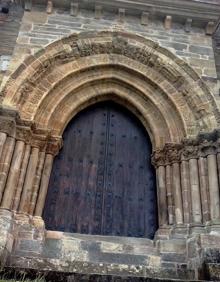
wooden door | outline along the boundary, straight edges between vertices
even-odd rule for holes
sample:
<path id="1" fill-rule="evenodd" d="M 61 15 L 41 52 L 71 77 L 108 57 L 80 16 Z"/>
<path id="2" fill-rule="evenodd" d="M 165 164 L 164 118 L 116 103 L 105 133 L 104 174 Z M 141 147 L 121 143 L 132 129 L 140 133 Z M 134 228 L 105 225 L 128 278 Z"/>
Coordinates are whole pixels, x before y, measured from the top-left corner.
<path id="1" fill-rule="evenodd" d="M 135 116 L 119 105 L 109 101 L 94 105 L 81 112 L 70 122 L 63 135 L 64 141 L 63 149 L 55 159 L 49 185 L 47 197 L 43 216 L 48 230 L 56 230 L 77 233 L 122 236 L 143 237 L 152 238 L 157 228 L 157 209 L 156 196 L 155 173 L 151 163 L 151 143 L 149 137 L 140 123 Z"/>

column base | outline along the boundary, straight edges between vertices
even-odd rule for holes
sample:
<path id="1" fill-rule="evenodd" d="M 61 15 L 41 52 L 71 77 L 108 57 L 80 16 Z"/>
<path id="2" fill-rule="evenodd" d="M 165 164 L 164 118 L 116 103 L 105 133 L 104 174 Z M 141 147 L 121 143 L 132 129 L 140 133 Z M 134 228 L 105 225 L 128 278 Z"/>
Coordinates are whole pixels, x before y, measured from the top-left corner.
<path id="1" fill-rule="evenodd" d="M 178 224 L 174 226 L 172 233 L 172 238 L 180 239 L 184 239 L 188 237 L 189 235 L 189 230 L 188 225 L 184 224 Z"/>
<path id="2" fill-rule="evenodd" d="M 155 240 L 166 240 L 170 238 L 172 231 L 173 226 L 163 225 L 165 226 L 161 226 L 157 231 L 155 235 Z"/>
<path id="3" fill-rule="evenodd" d="M 205 226 L 203 224 L 199 223 L 191 223 L 189 226 L 189 235 L 194 235 L 205 234 L 206 232 Z"/>
<path id="4" fill-rule="evenodd" d="M 186 239 L 190 237 L 195 235 L 202 234 L 206 233 L 206 230 L 204 225 L 200 223 L 193 223 L 189 224 L 179 224 L 174 226 L 172 232 L 172 238 L 181 239 Z"/>
<path id="5" fill-rule="evenodd" d="M 207 233 L 215 235 L 220 235 L 220 220 L 215 220 L 207 222 L 205 227 L 207 232 Z"/>

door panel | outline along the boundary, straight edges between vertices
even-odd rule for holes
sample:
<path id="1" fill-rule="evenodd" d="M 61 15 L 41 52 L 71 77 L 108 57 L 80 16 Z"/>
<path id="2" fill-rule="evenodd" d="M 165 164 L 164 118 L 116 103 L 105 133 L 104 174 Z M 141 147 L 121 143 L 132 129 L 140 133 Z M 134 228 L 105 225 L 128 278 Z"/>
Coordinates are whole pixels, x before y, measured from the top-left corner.
<path id="1" fill-rule="evenodd" d="M 155 175 L 151 162 L 151 145 L 149 137 L 138 120 L 129 112 L 118 105 L 111 102 L 104 102 L 88 108 L 80 113 L 70 122 L 63 135 L 64 141 L 63 149 L 55 159 L 49 185 L 43 217 L 44 217 L 47 229 L 90 234 L 96 234 L 122 236 L 145 237 L 152 238 L 157 228 L 157 211 L 156 198 Z"/>

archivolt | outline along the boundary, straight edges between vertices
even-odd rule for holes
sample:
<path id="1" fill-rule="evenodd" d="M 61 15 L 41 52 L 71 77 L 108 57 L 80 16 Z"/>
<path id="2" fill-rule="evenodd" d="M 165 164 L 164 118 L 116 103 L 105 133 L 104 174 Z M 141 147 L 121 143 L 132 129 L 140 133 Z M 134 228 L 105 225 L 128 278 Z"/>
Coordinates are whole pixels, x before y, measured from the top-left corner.
<path id="1" fill-rule="evenodd" d="M 51 130 L 53 135 L 61 135 L 68 121 L 83 108 L 97 101 L 109 99 L 115 100 L 124 105 L 134 112 L 142 122 L 150 134 L 154 147 L 161 147 L 166 142 L 178 142 L 185 137 L 194 137 L 201 131 L 210 131 L 218 126 L 220 116 L 214 99 L 207 87 L 194 71 L 184 62 L 165 49 L 151 41 L 135 35 L 118 32 L 101 32 L 97 33 L 82 33 L 78 35 L 73 35 L 53 43 L 33 56 L 28 57 L 25 61 L 12 75 L 3 92 L 4 99 L 3 104 L 18 109 L 22 119 L 32 121 L 40 128 Z"/>

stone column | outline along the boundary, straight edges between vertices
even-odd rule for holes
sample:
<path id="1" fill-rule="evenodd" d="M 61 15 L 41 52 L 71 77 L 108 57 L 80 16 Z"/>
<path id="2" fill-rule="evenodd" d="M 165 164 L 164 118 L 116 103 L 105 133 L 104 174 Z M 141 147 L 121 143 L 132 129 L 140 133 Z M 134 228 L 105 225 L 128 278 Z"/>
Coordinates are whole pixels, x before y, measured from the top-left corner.
<path id="1" fill-rule="evenodd" d="M 7 177 L 13 153 L 15 144 L 15 139 L 12 137 L 7 137 L 3 150 L 2 157 L 1 155 L 0 173 L 0 201 L 1 201 L 4 190 Z"/>
<path id="2" fill-rule="evenodd" d="M 34 179 L 37 167 L 39 154 L 39 148 L 35 147 L 33 147 L 31 151 L 31 153 L 29 161 L 26 175 L 24 183 L 23 191 L 22 192 L 21 199 L 19 207 L 19 211 L 28 213 L 30 205 L 31 198 L 33 186 Z"/>
<path id="3" fill-rule="evenodd" d="M 176 224 L 183 224 L 183 211 L 182 198 L 181 183 L 180 172 L 180 168 L 179 163 L 175 162 L 172 165 L 172 180 L 174 196 L 175 208 L 175 218 Z"/>
<path id="4" fill-rule="evenodd" d="M 158 206 L 159 222 L 159 226 L 162 227 L 168 224 L 167 211 L 167 206 L 166 191 L 166 187 L 165 178 L 166 180 L 165 173 L 165 167 L 163 166 L 159 166 L 157 169 L 157 174 L 158 190 L 157 188 L 158 196 Z"/>
<path id="5" fill-rule="evenodd" d="M 211 220 L 214 221 L 219 221 L 220 217 L 220 208 L 219 203 L 220 205 L 219 196 L 219 188 L 218 179 L 217 166 L 217 162 L 216 155 L 212 154 L 211 154 L 207 156 L 208 174 L 209 191 L 210 195 L 210 206 Z"/>
<path id="6" fill-rule="evenodd" d="M 202 208 L 203 222 L 205 222 L 210 221 L 210 216 L 209 201 L 208 188 L 208 184 L 207 165 L 207 159 L 203 157 L 200 157 L 198 161 L 199 169 L 199 176 L 200 184 L 201 198 Z"/>
<path id="7" fill-rule="evenodd" d="M 173 225 L 174 223 L 174 208 L 173 199 L 172 182 L 172 176 L 171 165 L 166 165 L 166 190 L 167 194 L 168 212 L 168 221 L 170 225 Z"/>
<path id="8" fill-rule="evenodd" d="M 36 174 L 34 180 L 32 196 L 29 210 L 29 214 L 33 215 L 33 214 L 35 207 L 38 194 L 40 184 L 42 173 L 43 168 L 45 159 L 45 152 L 40 152 L 39 157 L 38 165 L 37 167 Z"/>
<path id="9" fill-rule="evenodd" d="M 16 211 L 18 210 L 18 208 L 20 201 L 22 190 L 25 178 L 26 173 L 29 160 L 30 155 L 31 147 L 28 143 L 25 148 L 24 156 L 21 167 L 18 183 L 14 198 L 14 200 L 13 204 L 12 209 Z"/>
<path id="10" fill-rule="evenodd" d="M 4 146 L 5 143 L 7 138 L 7 134 L 3 132 L 0 132 L 0 157 L 1 159 L 2 153 Z"/>
<path id="11" fill-rule="evenodd" d="M 218 171 L 219 183 L 220 185 L 220 154 L 218 151 L 217 157 L 217 161 Z"/>
<path id="12" fill-rule="evenodd" d="M 54 156 L 51 154 L 46 154 L 46 156 L 43 170 L 42 175 L 40 187 L 40 190 L 39 190 L 37 202 L 35 210 L 35 216 L 42 216 L 43 210 L 45 203 L 48 187 L 49 181 L 53 163 Z"/>
<path id="13" fill-rule="evenodd" d="M 24 147 L 25 145 L 23 141 L 16 141 L 15 149 L 14 152 L 7 181 L 5 190 L 1 205 L 2 208 L 11 209 L 12 201 L 14 196 L 15 190 L 17 186 L 20 170 L 22 160 L 24 151 Z"/>
<path id="14" fill-rule="evenodd" d="M 199 182 L 198 165 L 198 160 L 193 158 L 189 160 L 190 176 L 191 197 L 192 201 L 192 217 L 193 223 L 202 223 L 201 203 L 200 190 Z"/>
<path id="15" fill-rule="evenodd" d="M 189 171 L 189 164 L 187 160 L 182 160 L 181 163 L 181 183 L 182 189 L 183 205 L 184 223 L 188 224 L 189 222 L 190 224 L 191 216 L 191 199 L 190 190 Z"/>

